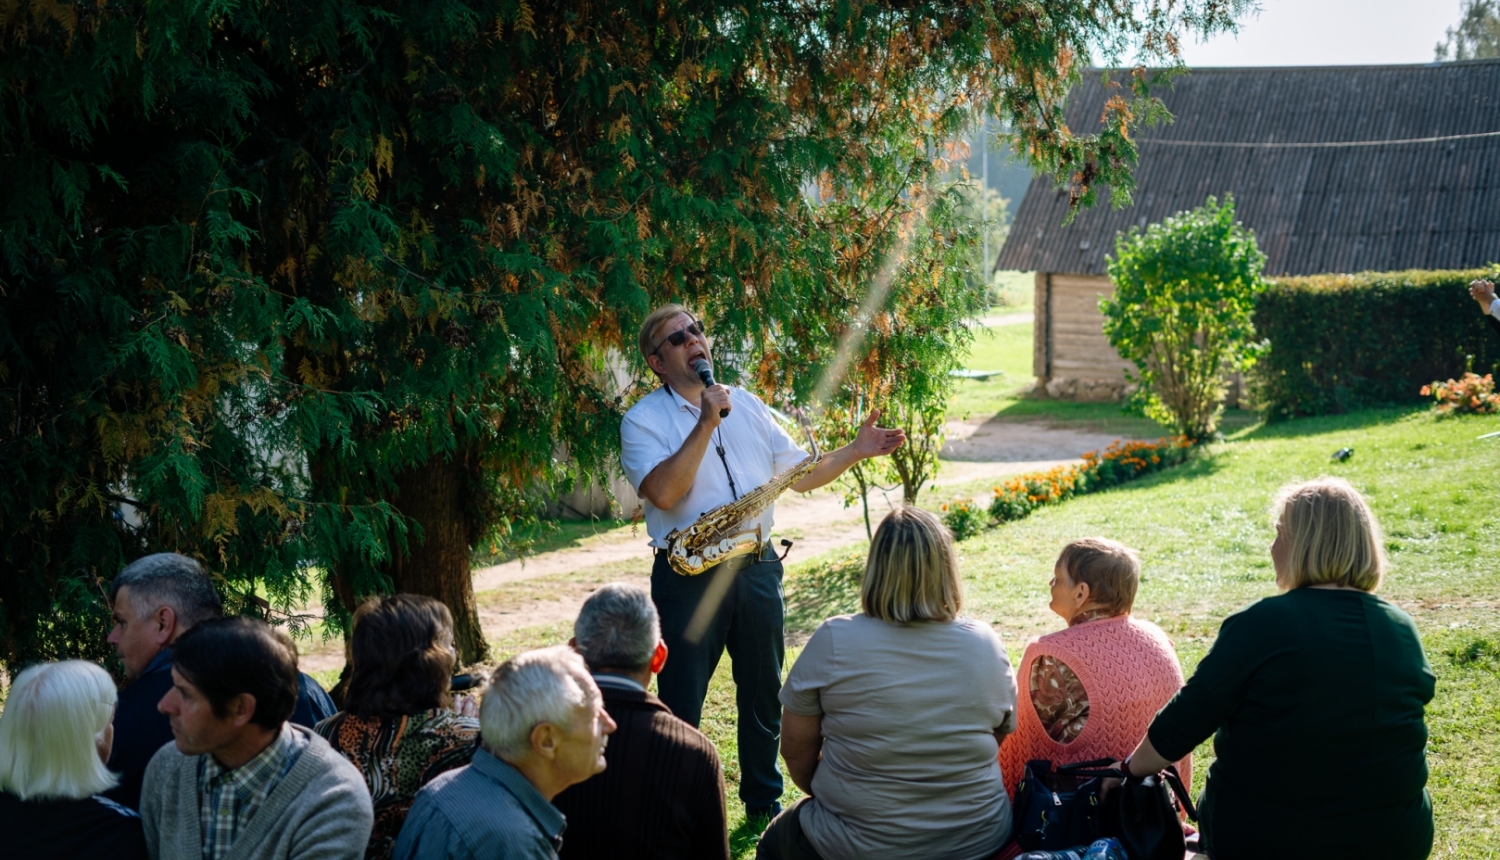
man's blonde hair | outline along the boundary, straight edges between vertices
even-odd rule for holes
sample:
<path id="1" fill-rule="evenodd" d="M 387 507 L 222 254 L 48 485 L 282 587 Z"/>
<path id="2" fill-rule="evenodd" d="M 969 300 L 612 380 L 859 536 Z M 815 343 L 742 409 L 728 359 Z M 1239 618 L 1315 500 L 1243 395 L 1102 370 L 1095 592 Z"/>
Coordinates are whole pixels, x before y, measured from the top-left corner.
<path id="1" fill-rule="evenodd" d="M 1076 540 L 1064 547 L 1057 561 L 1073 583 L 1083 582 L 1089 585 L 1089 599 L 1115 615 L 1124 615 L 1131 611 L 1138 588 L 1140 573 L 1140 564 L 1136 551 L 1121 543 L 1101 536 Z"/>
<path id="2" fill-rule="evenodd" d="M 1280 523 L 1289 549 L 1285 584 L 1288 590 L 1310 585 L 1335 584 L 1372 592 L 1380 586 L 1386 564 L 1381 530 L 1366 502 L 1354 487 L 1342 478 L 1322 477 L 1315 480 L 1283 487 L 1275 501 L 1276 522 Z"/>
<path id="3" fill-rule="evenodd" d="M 894 510 L 882 521 L 873 538 L 861 590 L 861 604 L 865 615 L 894 623 L 921 621 L 951 621 L 960 613 L 962 602 L 961 587 L 951 533 L 933 514 L 916 507 L 905 506 Z"/>
<path id="4" fill-rule="evenodd" d="M 658 327 L 667 320 L 679 314 L 685 314 L 692 317 L 692 313 L 680 304 L 670 303 L 658 307 L 649 314 L 642 323 L 639 334 L 639 348 L 643 359 L 649 357 L 657 346 L 657 342 L 654 335 Z"/>

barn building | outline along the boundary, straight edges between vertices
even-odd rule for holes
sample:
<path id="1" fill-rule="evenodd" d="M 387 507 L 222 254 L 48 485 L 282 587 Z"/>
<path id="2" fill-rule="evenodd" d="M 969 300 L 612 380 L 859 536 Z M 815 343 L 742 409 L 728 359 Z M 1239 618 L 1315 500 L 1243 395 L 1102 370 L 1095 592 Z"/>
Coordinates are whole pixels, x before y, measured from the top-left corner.
<path id="1" fill-rule="evenodd" d="M 1064 227 L 1069 199 L 1044 177 L 1030 183 L 995 268 L 1036 272 L 1034 370 L 1039 384 L 1053 397 L 1084 400 L 1115 399 L 1123 392 L 1125 364 L 1103 336 L 1098 300 L 1112 292 L 1105 265 L 1118 233 L 1201 205 L 1208 196 L 1234 195 L 1238 218 L 1256 233 L 1270 276 L 1479 267 L 1500 261 L 1500 59 L 1408 66 L 1202 69 L 1181 76 L 1159 94 L 1176 121 L 1140 131 L 1134 205 L 1114 210 L 1106 198 Z M 1096 132 L 1107 94 L 1098 72 L 1090 72 L 1071 94 L 1065 115 L 1076 133 Z"/>

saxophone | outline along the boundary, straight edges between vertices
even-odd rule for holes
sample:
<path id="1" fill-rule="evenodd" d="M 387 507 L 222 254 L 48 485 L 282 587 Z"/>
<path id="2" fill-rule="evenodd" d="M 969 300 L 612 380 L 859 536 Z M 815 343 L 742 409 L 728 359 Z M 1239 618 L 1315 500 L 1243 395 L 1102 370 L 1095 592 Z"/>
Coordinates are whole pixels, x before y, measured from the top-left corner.
<path id="1" fill-rule="evenodd" d="M 803 424 L 813 451 L 809 457 L 746 494 L 736 501 L 719 506 L 705 513 L 689 526 L 674 530 L 667 535 L 670 566 L 683 576 L 696 576 L 731 558 L 758 552 L 769 536 L 763 535 L 759 522 L 753 529 L 744 529 L 744 524 L 762 513 L 788 488 L 810 473 L 822 457 L 811 431 L 804 419 Z"/>

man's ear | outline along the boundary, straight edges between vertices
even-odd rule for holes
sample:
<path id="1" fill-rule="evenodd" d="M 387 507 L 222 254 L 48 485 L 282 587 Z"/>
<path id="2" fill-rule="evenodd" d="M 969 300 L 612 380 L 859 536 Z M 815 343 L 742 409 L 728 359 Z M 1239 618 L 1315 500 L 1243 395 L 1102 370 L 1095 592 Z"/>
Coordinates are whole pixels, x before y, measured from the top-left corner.
<path id="1" fill-rule="evenodd" d="M 653 354 L 646 357 L 646 362 L 649 368 L 660 378 L 664 372 L 664 363 L 662 358 L 658 354 Z"/>
<path id="2" fill-rule="evenodd" d="M 567 644 L 569 648 L 573 649 L 574 651 L 578 650 L 576 641 L 576 637 L 570 637 Z"/>
<path id="3" fill-rule="evenodd" d="M 158 646 L 165 646 L 172 643 L 182 631 L 179 626 L 175 610 L 169 606 L 161 606 L 156 609 L 152 616 L 152 620 L 159 626 L 153 638 Z"/>
<path id="4" fill-rule="evenodd" d="M 231 699 L 227 706 L 227 717 L 235 727 L 242 727 L 250 723 L 254 717 L 256 709 L 256 700 L 253 694 L 247 693 L 241 693 Z"/>
<path id="5" fill-rule="evenodd" d="M 531 746 L 534 752 L 549 760 L 555 760 L 557 753 L 557 748 L 561 738 L 561 733 L 557 726 L 548 722 L 542 722 L 533 727 L 530 736 Z"/>
<path id="6" fill-rule="evenodd" d="M 668 654 L 668 647 L 664 641 L 659 641 L 652 655 L 650 662 L 650 672 L 653 674 L 659 674 L 667 660 Z"/>

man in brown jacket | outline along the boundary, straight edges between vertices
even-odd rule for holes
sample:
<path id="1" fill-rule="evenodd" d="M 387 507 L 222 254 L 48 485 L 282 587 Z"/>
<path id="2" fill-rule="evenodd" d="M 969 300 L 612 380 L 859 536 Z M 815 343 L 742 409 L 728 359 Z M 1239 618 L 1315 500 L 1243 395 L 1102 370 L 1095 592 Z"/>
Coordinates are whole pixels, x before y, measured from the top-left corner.
<path id="1" fill-rule="evenodd" d="M 575 623 L 572 645 L 583 657 L 602 694 L 606 710 L 618 726 L 606 749 L 606 770 L 554 797 L 553 804 L 566 816 L 567 826 L 561 854 L 563 860 L 654 858 L 729 858 L 723 774 L 715 747 L 702 733 L 679 718 L 645 688 L 667 659 L 667 648 L 661 637 L 659 617 L 648 592 L 637 586 L 615 583 L 602 586 L 585 602 Z"/>

